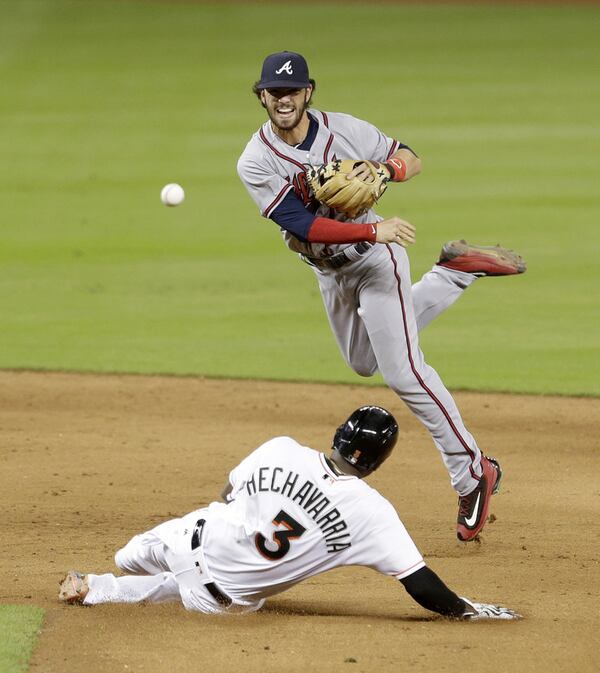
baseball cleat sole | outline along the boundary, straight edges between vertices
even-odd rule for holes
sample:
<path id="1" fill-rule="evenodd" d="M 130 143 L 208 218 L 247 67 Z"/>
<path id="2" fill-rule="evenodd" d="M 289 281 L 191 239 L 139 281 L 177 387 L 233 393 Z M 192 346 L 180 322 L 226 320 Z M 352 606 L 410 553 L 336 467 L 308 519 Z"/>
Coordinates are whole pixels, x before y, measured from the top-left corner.
<path id="1" fill-rule="evenodd" d="M 464 239 L 446 243 L 443 247 L 437 264 L 446 268 L 475 274 L 481 276 L 499 276 L 520 274 L 525 272 L 527 268 L 526 263 L 518 253 L 500 246 L 484 246 L 470 245 Z"/>

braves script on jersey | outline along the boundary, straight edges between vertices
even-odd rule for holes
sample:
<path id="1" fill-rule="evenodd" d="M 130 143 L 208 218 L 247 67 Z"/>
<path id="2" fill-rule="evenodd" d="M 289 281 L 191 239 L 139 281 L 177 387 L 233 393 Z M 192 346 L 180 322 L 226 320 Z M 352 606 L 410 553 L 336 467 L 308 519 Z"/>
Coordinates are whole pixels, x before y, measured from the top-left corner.
<path id="1" fill-rule="evenodd" d="M 344 220 L 344 216 L 311 199 L 306 179 L 306 166 L 326 163 L 334 159 L 347 159 L 366 158 L 382 162 L 387 160 L 402 146 L 399 142 L 386 136 L 370 123 L 342 113 L 326 113 L 311 109 L 308 114 L 312 118 L 315 135 L 297 147 L 290 146 L 274 133 L 271 123 L 267 121 L 251 139 L 237 163 L 239 176 L 264 217 L 268 218 L 292 189 L 310 212 L 333 219 Z M 313 257 L 327 256 L 347 246 L 304 243 L 283 229 L 284 241 L 291 250 Z M 353 222 L 376 222 L 382 219 L 370 210 Z"/>

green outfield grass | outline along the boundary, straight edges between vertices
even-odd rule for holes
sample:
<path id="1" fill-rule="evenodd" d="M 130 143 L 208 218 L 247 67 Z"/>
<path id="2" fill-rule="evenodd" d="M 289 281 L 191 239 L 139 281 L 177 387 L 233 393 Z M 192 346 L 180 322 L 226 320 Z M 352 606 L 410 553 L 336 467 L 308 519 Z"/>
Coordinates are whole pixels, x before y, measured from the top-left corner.
<path id="1" fill-rule="evenodd" d="M 403 214 L 418 226 L 418 243 L 410 253 L 415 279 L 433 263 L 443 240 L 458 237 L 513 246 L 527 258 L 530 270 L 523 278 L 483 279 L 422 335 L 424 351 L 451 388 L 599 395 L 597 278 L 600 210 L 600 11 L 597 7 L 349 5 L 341 13 L 335 5 L 203 5 L 186 2 L 54 2 L 22 0 L 4 5 L 0 25 L 0 125 L 2 222 L 0 232 L 0 367 L 171 373 L 360 382 L 339 357 L 311 271 L 284 248 L 276 226 L 260 217 L 236 175 L 235 163 L 251 134 L 263 122 L 263 112 L 249 90 L 265 54 L 285 48 L 304 52 L 318 83 L 315 106 L 362 116 L 413 147 L 423 157 L 424 173 L 406 186 L 392 186 L 380 204 L 382 215 Z M 158 202 L 162 184 L 178 180 L 186 189 L 186 203 L 174 210 Z"/>
<path id="2" fill-rule="evenodd" d="M 28 606 L 10 605 L 0 605 L 0 673 L 18 673 L 26 671 L 38 633 L 43 621 L 44 611 L 40 608 Z"/>

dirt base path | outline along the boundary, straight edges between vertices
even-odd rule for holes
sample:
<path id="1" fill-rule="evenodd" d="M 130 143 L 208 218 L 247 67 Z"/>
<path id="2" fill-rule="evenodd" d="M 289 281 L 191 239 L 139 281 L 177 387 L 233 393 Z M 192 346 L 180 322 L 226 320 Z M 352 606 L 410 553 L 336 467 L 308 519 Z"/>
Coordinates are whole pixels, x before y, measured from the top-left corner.
<path id="1" fill-rule="evenodd" d="M 483 673 L 599 670 L 597 589 L 599 585 L 598 521 L 600 494 L 597 436 L 598 400 L 463 394 L 456 395 L 467 424 L 483 446 L 502 461 L 505 474 L 502 491 L 492 502 L 493 522 L 487 525 L 481 544 L 460 545 L 455 539 L 456 500 L 437 452 L 424 429 L 388 389 L 358 387 L 131 376 L 102 376 L 0 372 L 0 501 L 3 509 L 0 602 L 38 604 L 47 610 L 47 620 L 32 661 L 32 671 L 82 673 L 125 671 L 307 673 L 353 673 L 444 672 L 473 668 Z M 326 451 L 334 428 L 355 407 L 368 402 L 386 405 L 398 416 L 402 431 L 400 447 L 370 482 L 392 501 L 431 566 L 457 592 L 479 600 L 497 601 L 519 609 L 527 618 L 520 623 L 464 624 L 437 619 L 413 603 L 400 585 L 367 569 L 348 569 L 327 574 L 271 600 L 261 614 L 217 618 L 188 613 L 180 605 L 71 607 L 56 602 L 58 581 L 65 570 L 113 571 L 112 554 L 135 533 L 215 500 L 232 466 L 265 439 L 284 433 Z"/>

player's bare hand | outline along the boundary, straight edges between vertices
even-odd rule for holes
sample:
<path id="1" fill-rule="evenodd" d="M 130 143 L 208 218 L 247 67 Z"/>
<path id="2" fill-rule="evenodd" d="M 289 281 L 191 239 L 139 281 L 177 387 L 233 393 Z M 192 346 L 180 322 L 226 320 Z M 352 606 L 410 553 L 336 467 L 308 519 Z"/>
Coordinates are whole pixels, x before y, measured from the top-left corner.
<path id="1" fill-rule="evenodd" d="M 415 242 L 415 227 L 409 222 L 397 217 L 392 217 L 378 223 L 376 239 L 377 243 L 398 243 L 404 247 Z"/>
<path id="2" fill-rule="evenodd" d="M 361 162 L 346 176 L 348 180 L 353 180 L 351 179 L 357 178 L 365 182 L 369 183 L 374 181 L 374 178 L 370 169 L 366 163 Z"/>

